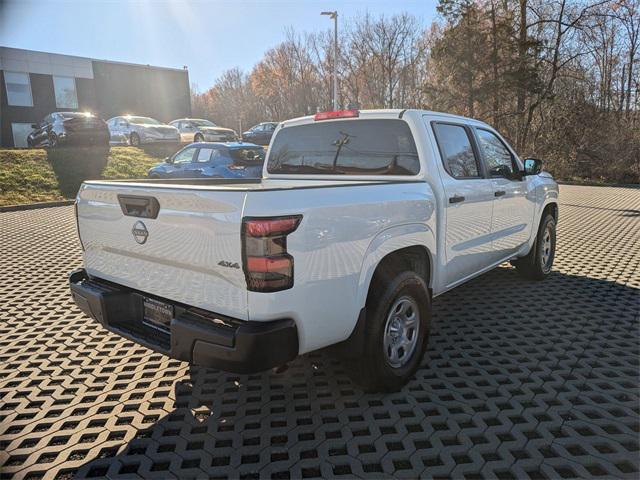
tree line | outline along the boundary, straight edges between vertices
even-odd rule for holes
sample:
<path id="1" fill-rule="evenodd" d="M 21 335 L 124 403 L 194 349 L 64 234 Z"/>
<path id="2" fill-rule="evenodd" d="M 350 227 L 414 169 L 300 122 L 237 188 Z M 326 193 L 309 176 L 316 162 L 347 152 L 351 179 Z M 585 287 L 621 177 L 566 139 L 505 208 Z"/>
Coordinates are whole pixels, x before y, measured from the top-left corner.
<path id="1" fill-rule="evenodd" d="M 508 138 L 520 155 L 545 159 L 547 169 L 563 180 L 586 179 L 640 184 L 640 0 L 579 1 L 575 0 L 440 0 L 438 7 L 439 18 L 428 26 L 409 13 L 387 16 L 363 15 L 340 24 L 338 67 L 339 105 L 343 108 L 419 108 L 459 114 L 487 121 Z M 308 34 L 289 29 L 283 42 L 268 51 L 249 73 L 235 68 L 224 72 L 206 92 L 192 92 L 193 114 L 210 118 L 221 124 L 239 130 L 265 120 L 275 121 L 332 109 L 333 31 Z"/>

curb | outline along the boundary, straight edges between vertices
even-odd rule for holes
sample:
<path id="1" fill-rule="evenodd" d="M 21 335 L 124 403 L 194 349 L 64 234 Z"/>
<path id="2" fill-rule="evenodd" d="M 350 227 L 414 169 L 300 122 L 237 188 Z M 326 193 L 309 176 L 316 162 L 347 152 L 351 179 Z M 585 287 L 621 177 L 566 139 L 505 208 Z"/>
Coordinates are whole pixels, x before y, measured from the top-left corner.
<path id="1" fill-rule="evenodd" d="M 640 188 L 640 184 L 633 184 L 603 183 L 591 182 L 587 181 L 583 182 L 571 181 L 556 181 L 560 185 L 586 186 L 595 187 L 605 187 L 628 188 L 636 188 L 634 189 Z"/>
<path id="2" fill-rule="evenodd" d="M 12 205 L 0 206 L 0 213 L 5 212 L 19 211 L 36 209 L 43 208 L 64 206 L 73 205 L 75 201 L 73 200 L 64 200 L 62 201 L 42 202 L 36 203 L 16 205 Z"/>

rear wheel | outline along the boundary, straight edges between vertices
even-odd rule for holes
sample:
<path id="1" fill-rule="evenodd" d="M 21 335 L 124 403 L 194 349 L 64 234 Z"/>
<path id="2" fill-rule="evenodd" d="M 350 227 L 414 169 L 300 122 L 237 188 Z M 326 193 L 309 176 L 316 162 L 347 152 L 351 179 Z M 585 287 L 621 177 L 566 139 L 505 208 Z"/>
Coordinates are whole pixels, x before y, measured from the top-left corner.
<path id="1" fill-rule="evenodd" d="M 364 355 L 355 361 L 352 372 L 354 381 L 360 384 L 367 391 L 397 391 L 408 381 L 418 368 L 424 353 L 428 339 L 431 313 L 431 303 L 427 287 L 423 279 L 414 272 L 405 271 L 399 273 L 386 283 L 381 283 L 374 280 L 367 300 Z"/>
<path id="2" fill-rule="evenodd" d="M 130 134 L 130 145 L 138 147 L 139 145 L 140 147 L 140 138 L 138 134 L 134 132 Z"/>
<path id="3" fill-rule="evenodd" d="M 203 135 L 198 133 L 194 137 L 194 142 L 203 142 L 204 140 L 204 139 Z"/>
<path id="4" fill-rule="evenodd" d="M 541 280 L 547 277 L 551 272 L 555 255 L 556 239 L 556 223 L 554 217 L 550 214 L 546 214 L 541 221 L 534 245 L 528 255 L 510 262 L 516 267 L 519 274 L 528 279 L 535 280 Z"/>

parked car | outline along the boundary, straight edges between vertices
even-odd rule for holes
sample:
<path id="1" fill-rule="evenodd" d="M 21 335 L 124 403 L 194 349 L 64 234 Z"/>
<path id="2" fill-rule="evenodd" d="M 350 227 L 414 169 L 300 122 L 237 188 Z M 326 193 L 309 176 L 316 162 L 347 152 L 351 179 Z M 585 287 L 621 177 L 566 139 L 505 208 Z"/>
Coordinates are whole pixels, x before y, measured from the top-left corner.
<path id="1" fill-rule="evenodd" d="M 522 161 L 504 139 L 486 123 L 463 117 L 419 110 L 333 111 L 283 122 L 275 132 L 260 181 L 215 180 L 176 184 L 154 180 L 84 182 L 77 197 L 77 215 L 85 268 L 71 273 L 70 286 L 77 305 L 109 330 L 179 360 L 233 372 L 255 372 L 284 364 L 299 355 L 331 345 L 348 359 L 354 379 L 368 390 L 398 390 L 415 372 L 423 358 L 429 335 L 432 298 L 460 285 L 509 260 L 526 279 L 539 280 L 549 277 L 554 259 L 558 216 L 558 185 L 535 158 Z M 505 289 L 528 289 L 529 283 L 505 285 Z"/>
<path id="2" fill-rule="evenodd" d="M 53 148 L 64 145 L 109 145 L 109 133 L 106 122 L 89 113 L 77 112 L 55 112 L 48 115 L 38 124 L 32 124 L 33 131 L 27 136 L 27 143 L 29 147 L 46 147 Z"/>
<path id="3" fill-rule="evenodd" d="M 152 118 L 139 116 L 125 115 L 127 116 L 120 116 L 109 119 L 107 123 L 110 134 L 110 139 L 112 144 L 122 144 L 136 146 L 144 144 L 166 142 L 180 142 L 180 135 L 178 129 L 173 126 L 164 124 Z"/>
<path id="4" fill-rule="evenodd" d="M 242 140 L 247 142 L 251 142 L 260 145 L 268 145 L 278 124 L 277 122 L 265 122 L 257 125 L 242 134 Z"/>
<path id="5" fill-rule="evenodd" d="M 164 162 L 152 167 L 148 172 L 149 178 L 261 178 L 262 170 L 265 155 L 264 147 L 247 143 L 211 143 L 199 142 L 186 146 Z"/>
<path id="6" fill-rule="evenodd" d="M 179 119 L 168 123 L 179 130 L 182 142 L 234 142 L 238 140 L 238 135 L 234 130 L 218 126 L 214 123 L 208 120 L 202 119 Z"/>

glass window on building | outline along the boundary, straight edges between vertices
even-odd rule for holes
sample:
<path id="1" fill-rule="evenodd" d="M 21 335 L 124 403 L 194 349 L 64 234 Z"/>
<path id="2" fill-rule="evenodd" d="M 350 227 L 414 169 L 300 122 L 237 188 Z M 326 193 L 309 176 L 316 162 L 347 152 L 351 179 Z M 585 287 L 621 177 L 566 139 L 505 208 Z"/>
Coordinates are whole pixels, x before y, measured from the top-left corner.
<path id="1" fill-rule="evenodd" d="M 75 78 L 69 77 L 53 76 L 56 105 L 57 108 L 66 108 L 77 109 L 78 107 Z"/>
<path id="2" fill-rule="evenodd" d="M 11 123 L 12 130 L 14 147 L 28 147 L 27 137 L 33 130 L 30 123 Z"/>
<path id="3" fill-rule="evenodd" d="M 8 102 L 8 105 L 13 106 L 19 106 L 32 107 L 33 105 L 29 74 L 21 72 L 11 72 L 5 71 L 4 74 L 5 84 Z"/>

